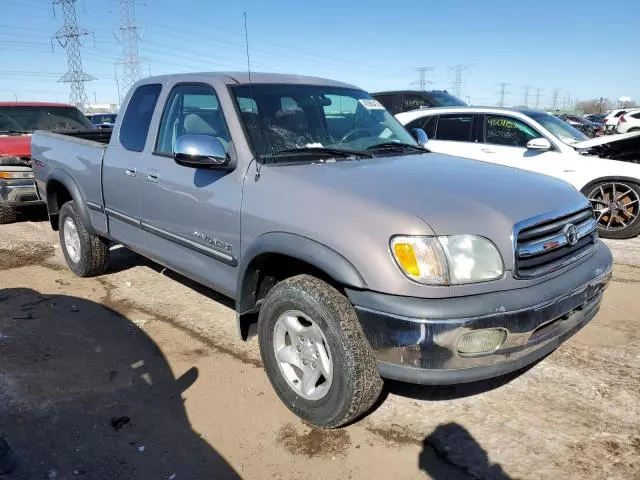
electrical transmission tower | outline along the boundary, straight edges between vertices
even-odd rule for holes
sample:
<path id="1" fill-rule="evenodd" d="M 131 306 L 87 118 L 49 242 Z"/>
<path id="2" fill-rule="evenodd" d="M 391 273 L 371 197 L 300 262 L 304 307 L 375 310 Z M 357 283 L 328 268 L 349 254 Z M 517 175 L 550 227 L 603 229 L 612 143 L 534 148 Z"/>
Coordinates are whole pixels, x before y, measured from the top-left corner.
<path id="1" fill-rule="evenodd" d="M 117 38 L 122 45 L 123 49 L 123 55 L 119 62 L 122 66 L 122 91 L 126 92 L 142 76 L 141 67 L 141 63 L 139 55 L 138 42 L 141 38 L 135 19 L 135 0 L 119 0 L 121 21 Z"/>
<path id="2" fill-rule="evenodd" d="M 553 92 L 553 98 L 552 107 L 554 111 L 558 109 L 558 101 L 560 89 L 555 88 Z"/>
<path id="3" fill-rule="evenodd" d="M 524 87 L 524 92 L 523 101 L 524 101 L 523 105 L 526 107 L 530 106 L 529 105 L 529 97 L 531 88 L 532 87 L 528 85 Z"/>
<path id="4" fill-rule="evenodd" d="M 541 88 L 537 88 L 536 91 L 536 96 L 535 107 L 537 110 L 540 106 L 540 99 L 542 90 Z"/>
<path id="5" fill-rule="evenodd" d="M 63 13 L 63 25 L 56 33 L 53 38 L 57 40 L 61 47 L 66 50 L 68 67 L 67 71 L 57 82 L 70 83 L 70 103 L 83 110 L 87 107 L 88 101 L 84 83 L 96 79 L 83 71 L 80 50 L 90 32 L 78 26 L 76 18 L 76 10 L 75 5 L 77 0 L 53 0 L 54 10 L 56 5 L 60 5 Z"/>
<path id="6" fill-rule="evenodd" d="M 455 78 L 452 83 L 452 87 L 453 93 L 456 97 L 461 97 L 461 91 L 463 82 L 462 77 L 462 72 L 470 68 L 466 65 L 457 65 L 450 68 L 454 71 Z"/>
<path id="7" fill-rule="evenodd" d="M 420 67 L 415 69 L 416 72 L 419 72 L 420 78 L 417 83 L 420 90 L 425 90 L 427 85 L 434 83 L 430 79 L 434 69 L 431 65 L 427 67 Z M 414 84 L 417 82 L 413 82 Z"/>
<path id="8" fill-rule="evenodd" d="M 501 83 L 500 84 L 500 98 L 498 104 L 499 107 L 504 107 L 504 102 L 506 94 L 509 93 L 506 89 L 506 87 L 510 84 L 508 83 L 503 82 Z"/>

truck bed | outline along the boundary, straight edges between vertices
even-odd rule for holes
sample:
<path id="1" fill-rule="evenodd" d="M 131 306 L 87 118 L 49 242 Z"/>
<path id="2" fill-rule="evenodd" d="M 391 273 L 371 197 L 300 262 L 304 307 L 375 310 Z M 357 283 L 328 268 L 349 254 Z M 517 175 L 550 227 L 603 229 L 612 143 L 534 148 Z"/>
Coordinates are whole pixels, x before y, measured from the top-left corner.
<path id="1" fill-rule="evenodd" d="M 32 164 L 37 185 L 41 197 L 46 198 L 47 192 L 46 179 L 61 179 L 70 177 L 84 195 L 84 201 L 98 205 L 102 205 L 102 160 L 111 136 L 111 130 L 79 130 L 59 132 L 39 131 L 34 132 L 31 139 L 32 159 Z"/>

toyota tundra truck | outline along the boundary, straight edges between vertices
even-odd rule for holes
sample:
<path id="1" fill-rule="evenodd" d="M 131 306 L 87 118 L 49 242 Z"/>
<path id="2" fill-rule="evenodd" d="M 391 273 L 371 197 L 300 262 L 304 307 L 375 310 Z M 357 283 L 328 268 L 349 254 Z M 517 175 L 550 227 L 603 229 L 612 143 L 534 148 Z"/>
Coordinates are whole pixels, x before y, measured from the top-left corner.
<path id="1" fill-rule="evenodd" d="M 35 132 L 31 142 L 39 197 L 46 200 L 52 229 L 57 230 L 68 267 L 79 276 L 101 275 L 106 271 L 110 245 L 120 244 L 234 299 L 239 335 L 244 339 L 257 335 L 264 368 L 277 394 L 290 410 L 308 422 L 327 428 L 339 427 L 365 414 L 380 395 L 384 378 L 421 384 L 442 385 L 478 381 L 518 370 L 549 354 L 595 316 L 612 272 L 612 255 L 598 237 L 596 220 L 587 199 L 562 180 L 511 168 L 430 152 L 421 145 L 427 136 L 420 129 L 409 133 L 369 93 L 351 85 L 318 78 L 277 74 L 212 73 L 157 76 L 137 82 L 128 93 L 113 130 L 100 134 Z"/>

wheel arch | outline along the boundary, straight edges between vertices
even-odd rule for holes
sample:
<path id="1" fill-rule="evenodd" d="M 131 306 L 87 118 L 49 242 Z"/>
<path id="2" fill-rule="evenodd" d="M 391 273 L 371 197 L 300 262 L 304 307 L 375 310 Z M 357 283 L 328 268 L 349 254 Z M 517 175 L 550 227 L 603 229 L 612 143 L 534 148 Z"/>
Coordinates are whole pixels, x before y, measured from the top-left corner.
<path id="1" fill-rule="evenodd" d="M 300 235 L 281 232 L 273 232 L 259 236 L 242 256 L 239 267 L 236 294 L 237 328 L 241 338 L 246 339 L 255 335 L 258 312 L 262 301 L 273 286 L 279 281 L 294 275 L 305 273 L 316 276 L 341 290 L 346 286 L 357 289 L 366 289 L 366 282 L 353 264 L 338 252 L 316 241 Z"/>
<path id="2" fill-rule="evenodd" d="M 80 189 L 72 177 L 67 172 L 60 170 L 54 170 L 47 179 L 46 188 L 46 200 L 50 224 L 54 230 L 58 230 L 58 218 L 61 206 L 68 201 L 73 200 L 77 210 L 86 228 L 90 233 L 94 233 L 90 220 L 89 214 L 84 197 Z"/>
<path id="3" fill-rule="evenodd" d="M 614 176 L 606 176 L 595 179 L 590 181 L 581 188 L 580 191 L 582 193 L 586 196 L 587 195 L 586 191 L 591 188 L 597 184 L 602 182 L 613 181 L 628 182 L 640 186 L 640 178 L 636 178 L 623 176 L 618 176 L 612 175 Z"/>

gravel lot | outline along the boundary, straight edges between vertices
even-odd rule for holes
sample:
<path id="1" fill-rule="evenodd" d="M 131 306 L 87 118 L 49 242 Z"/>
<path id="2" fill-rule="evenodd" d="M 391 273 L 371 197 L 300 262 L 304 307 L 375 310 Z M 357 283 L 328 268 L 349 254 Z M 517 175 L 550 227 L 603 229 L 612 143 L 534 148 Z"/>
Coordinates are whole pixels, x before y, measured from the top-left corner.
<path id="1" fill-rule="evenodd" d="M 525 478 L 627 479 L 640 477 L 640 240 L 610 243 L 616 259 L 613 279 L 598 317 L 546 359 L 524 372 L 492 381 L 454 387 L 419 387 L 388 383 L 385 401 L 363 421 L 342 430 L 328 432 L 308 428 L 280 403 L 261 369 L 257 342 L 242 343 L 235 336 L 235 318 L 230 301 L 122 248 L 113 250 L 110 273 L 94 279 L 78 279 L 65 268 L 57 238 L 46 222 L 25 221 L 0 228 L 0 430 L 15 449 L 18 464 L 8 479 L 90 479 L 311 478 Z"/>

